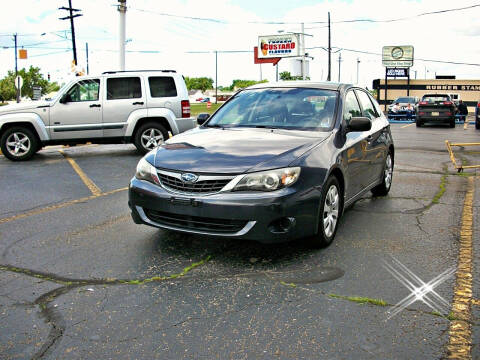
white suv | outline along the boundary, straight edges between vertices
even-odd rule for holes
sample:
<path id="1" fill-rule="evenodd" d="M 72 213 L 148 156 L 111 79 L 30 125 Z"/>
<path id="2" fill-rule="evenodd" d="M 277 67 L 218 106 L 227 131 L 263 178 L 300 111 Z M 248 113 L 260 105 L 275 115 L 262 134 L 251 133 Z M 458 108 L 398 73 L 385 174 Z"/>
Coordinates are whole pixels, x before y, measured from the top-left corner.
<path id="1" fill-rule="evenodd" d="M 45 145 L 66 144 L 72 145 L 89 141 L 96 143 L 126 143 L 133 142 L 141 153 L 145 153 L 156 147 L 169 137 L 169 132 L 174 135 L 193 128 L 197 125 L 195 118 L 191 117 L 187 90 L 183 76 L 171 70 L 160 70 L 156 71 L 118 71 L 106 72 L 99 76 L 90 76 L 78 77 L 63 87 L 53 99 L 46 101 L 38 101 L 9 105 L 0 108 L 0 146 L 4 155 L 12 161 L 27 160 Z"/>

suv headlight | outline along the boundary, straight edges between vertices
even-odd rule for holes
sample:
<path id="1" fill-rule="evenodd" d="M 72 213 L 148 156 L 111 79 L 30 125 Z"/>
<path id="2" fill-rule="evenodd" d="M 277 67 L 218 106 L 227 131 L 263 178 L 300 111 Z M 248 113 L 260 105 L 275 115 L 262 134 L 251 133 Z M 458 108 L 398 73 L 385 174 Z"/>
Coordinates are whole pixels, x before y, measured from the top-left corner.
<path id="1" fill-rule="evenodd" d="M 137 165 L 135 177 L 140 180 L 143 180 L 151 182 L 156 184 L 160 184 L 155 167 L 148 162 L 145 158 L 145 157 L 141 159 Z"/>
<path id="2" fill-rule="evenodd" d="M 290 168 L 286 168 L 254 173 L 244 175 L 238 183 L 233 187 L 232 191 L 272 191 L 293 185 L 297 180 L 300 174 L 301 167 L 294 167 Z"/>

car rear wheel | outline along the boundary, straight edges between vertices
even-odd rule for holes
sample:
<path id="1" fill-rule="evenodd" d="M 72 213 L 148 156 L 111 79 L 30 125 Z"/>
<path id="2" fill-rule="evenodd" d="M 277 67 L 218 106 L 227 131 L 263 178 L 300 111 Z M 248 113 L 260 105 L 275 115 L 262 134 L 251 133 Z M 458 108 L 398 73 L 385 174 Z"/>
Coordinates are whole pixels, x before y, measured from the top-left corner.
<path id="1" fill-rule="evenodd" d="M 383 196 L 387 195 L 390 190 L 392 182 L 393 176 L 393 169 L 394 165 L 393 158 L 391 154 L 391 152 L 389 152 L 386 158 L 384 167 L 382 183 L 372 189 L 371 191 L 374 196 Z"/>
<path id="2" fill-rule="evenodd" d="M 334 239 L 338 226 L 339 220 L 341 216 L 343 207 L 343 194 L 339 182 L 335 176 L 330 176 L 327 180 L 322 190 L 319 221 L 317 235 L 311 239 L 311 243 L 316 247 L 326 247 L 330 245 Z"/>
<path id="3" fill-rule="evenodd" d="M 418 118 L 417 117 L 416 123 L 416 127 L 421 127 L 423 124 L 422 120 Z"/>
<path id="4" fill-rule="evenodd" d="M 140 128 L 136 131 L 134 139 L 134 143 L 140 153 L 145 154 L 150 151 L 159 146 L 166 140 L 168 139 L 168 133 L 164 127 L 160 124 L 154 122 L 150 122 L 140 126 Z"/>
<path id="5" fill-rule="evenodd" d="M 480 121 L 477 119 L 475 123 L 475 127 L 477 130 L 480 129 Z"/>
<path id="6" fill-rule="evenodd" d="M 31 130 L 25 127 L 20 126 L 18 127 L 11 127 L 4 132 L 0 140 L 0 146 L 3 154 L 9 159 L 13 161 L 24 161 L 30 159 L 35 153 L 39 147 L 37 138 Z"/>
<path id="7" fill-rule="evenodd" d="M 450 128 L 454 128 L 455 126 L 455 118 L 454 118 L 450 120 L 449 124 Z"/>

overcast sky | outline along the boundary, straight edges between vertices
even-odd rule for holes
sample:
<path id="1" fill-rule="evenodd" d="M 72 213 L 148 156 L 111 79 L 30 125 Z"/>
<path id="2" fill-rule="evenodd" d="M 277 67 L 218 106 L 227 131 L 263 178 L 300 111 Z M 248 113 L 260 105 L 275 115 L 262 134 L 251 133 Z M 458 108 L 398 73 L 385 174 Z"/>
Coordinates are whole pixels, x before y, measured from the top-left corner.
<path id="1" fill-rule="evenodd" d="M 453 75 L 465 79 L 480 79 L 480 66 L 454 65 L 418 60 L 425 59 L 480 64 L 480 7 L 431 15 L 415 16 L 422 13 L 478 5 L 480 1 L 410 0 L 332 0 L 328 1 L 298 0 L 127 0 L 127 40 L 126 69 L 174 69 L 188 77 L 206 76 L 215 79 L 215 51 L 247 51 L 243 53 L 218 53 L 218 85 L 230 85 L 233 79 L 260 79 L 259 65 L 254 65 L 252 49 L 257 43 L 257 36 L 276 34 L 279 30 L 300 32 L 300 23 L 305 22 L 305 32 L 314 36 L 306 38 L 306 48 L 315 59 L 310 63 L 311 80 L 327 80 L 327 52 L 319 47 L 327 47 L 328 33 L 325 22 L 330 11 L 332 24 L 332 45 L 334 51 L 341 49 L 341 81 L 355 83 L 357 74 L 357 57 L 359 61 L 359 85 L 371 88 L 373 79 L 385 77 L 380 55 L 352 52 L 344 49 L 380 53 L 383 45 L 414 45 L 415 58 L 411 78 L 434 78 L 435 73 Z M 69 21 L 62 21 L 57 18 L 68 15 L 58 7 L 68 6 L 68 0 L 23 0 L 4 2 L 0 16 L 0 77 L 14 69 L 13 33 L 18 32 L 18 46 L 28 49 L 29 59 L 19 61 L 19 68 L 38 65 L 45 75 L 48 71 L 53 79 L 63 83 L 70 78 L 70 64 L 72 57 Z M 81 9 L 82 16 L 75 19 L 75 27 L 79 65 L 86 69 L 85 43 L 89 45 L 89 66 L 91 74 L 119 68 L 118 43 L 119 17 L 115 0 L 72 0 L 74 8 Z M 270 64 L 263 64 L 261 76 L 271 81 L 275 81 L 275 68 Z M 403 21 L 338 23 L 339 21 L 361 19 L 384 20 L 408 17 Z M 332 55 L 332 80 L 338 81 L 338 52 Z M 279 72 L 289 69 L 288 61 L 284 59 L 279 64 Z"/>

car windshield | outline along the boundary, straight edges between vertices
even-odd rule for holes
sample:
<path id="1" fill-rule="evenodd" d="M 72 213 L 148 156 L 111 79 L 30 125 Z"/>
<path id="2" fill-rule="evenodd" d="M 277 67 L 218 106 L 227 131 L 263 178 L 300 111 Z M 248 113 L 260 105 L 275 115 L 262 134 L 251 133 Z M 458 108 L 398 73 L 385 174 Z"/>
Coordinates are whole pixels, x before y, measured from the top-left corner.
<path id="1" fill-rule="evenodd" d="M 430 95 L 428 96 L 424 96 L 422 100 L 427 102 L 430 103 L 435 103 L 439 102 L 450 101 L 450 100 L 449 96 L 445 95 Z"/>
<path id="2" fill-rule="evenodd" d="M 337 99 L 337 92 L 329 90 L 304 88 L 270 88 L 266 89 L 259 89 L 245 90 L 241 92 L 219 109 L 206 125 L 208 127 L 244 127 L 273 128 L 327 131 L 333 124 L 335 107 Z"/>
<path id="3" fill-rule="evenodd" d="M 415 99 L 412 97 L 401 97 L 396 100 L 395 99 L 395 103 L 415 103 Z"/>

